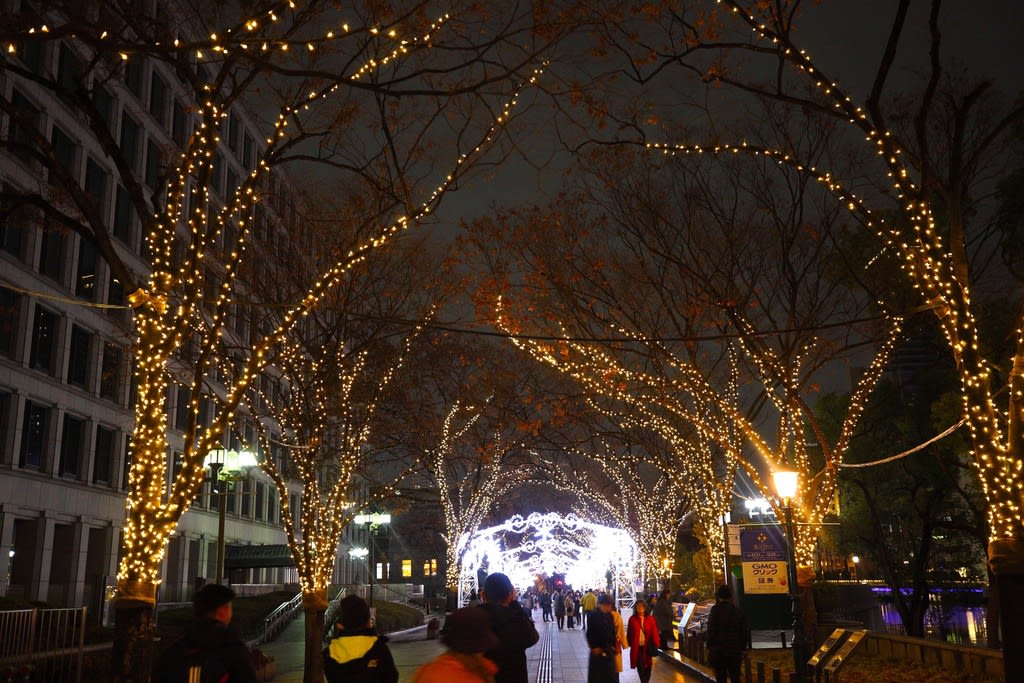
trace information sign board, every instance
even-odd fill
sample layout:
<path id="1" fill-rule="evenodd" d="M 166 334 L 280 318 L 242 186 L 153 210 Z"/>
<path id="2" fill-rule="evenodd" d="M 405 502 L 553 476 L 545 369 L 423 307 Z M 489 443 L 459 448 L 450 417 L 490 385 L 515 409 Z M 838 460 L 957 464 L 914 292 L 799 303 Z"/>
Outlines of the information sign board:
<path id="1" fill-rule="evenodd" d="M 744 594 L 785 594 L 789 592 L 785 541 L 779 529 L 768 525 L 741 529 L 740 538 Z"/>

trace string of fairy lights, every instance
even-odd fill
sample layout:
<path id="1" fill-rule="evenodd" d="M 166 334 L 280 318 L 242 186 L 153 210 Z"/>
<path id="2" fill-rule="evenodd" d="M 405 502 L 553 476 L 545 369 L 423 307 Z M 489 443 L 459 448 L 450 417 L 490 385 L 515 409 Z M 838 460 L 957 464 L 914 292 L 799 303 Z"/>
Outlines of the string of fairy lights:
<path id="1" fill-rule="evenodd" d="M 508 120 L 522 90 L 536 82 L 544 67 L 539 67 L 520 83 L 475 144 L 457 156 L 446 176 L 415 209 L 379 229 L 373 236 L 345 253 L 318 276 L 299 302 L 286 310 L 275 327 L 246 353 L 220 397 L 220 409 L 210 424 L 200 429 L 201 398 L 209 371 L 218 364 L 216 350 L 237 295 L 237 274 L 251 236 L 251 217 L 276 152 L 289 137 L 290 121 L 337 91 L 344 82 L 354 82 L 408 54 L 417 44 L 428 47 L 432 37 L 450 18 L 446 14 L 432 23 L 422 35 L 403 37 L 393 28 L 369 27 L 361 31 L 393 44 L 381 54 L 370 56 L 351 73 L 341 75 L 280 109 L 259 161 L 220 208 L 210 189 L 221 131 L 231 106 L 221 102 L 221 80 L 204 84 L 195 109 L 197 123 L 166 189 L 166 201 L 156 214 L 144 218 L 151 269 L 146 285 L 128 295 L 134 312 L 136 373 L 138 388 L 126 510 L 124 552 L 118 573 L 120 596 L 152 603 L 168 535 L 203 483 L 205 454 L 217 446 L 250 392 L 254 379 L 267 368 L 272 350 L 352 267 L 430 214 L 475 158 L 496 138 Z M 208 56 L 223 60 L 231 52 L 286 53 L 296 42 L 271 38 L 269 28 L 287 23 L 281 11 L 297 7 L 293 1 L 258 13 L 240 23 L 241 28 L 211 33 L 208 39 L 190 42 L 175 38 L 173 49 L 192 54 L 199 63 L 209 63 Z M 182 467 L 166 494 L 167 410 L 168 372 L 185 340 L 198 337 L 201 344 L 195 367 Z M 321 584 L 330 539 L 340 534 L 341 520 L 333 516 L 327 519 L 324 536 L 310 535 L 302 559 L 311 585 Z M 345 23 L 327 30 L 321 38 L 301 43 L 307 51 L 355 32 Z M 122 61 L 145 57 L 145 50 L 118 45 Z M 186 231 L 184 256 L 175 264 L 175 248 L 179 227 Z M 316 529 L 315 505 L 303 508 L 303 527 Z M 79 41 L 115 44 L 115 37 L 105 32 L 94 38 L 81 33 Z M 207 279 L 213 276 L 216 294 L 213 303 L 204 300 Z M 28 35 L 51 32 L 50 25 L 29 28 Z M 17 52 L 16 40 L 6 45 L 9 55 Z M 343 495 L 336 489 L 331 497 L 339 502 Z M 282 496 L 286 521 L 288 496 Z M 233 243 L 224 239 L 232 226 Z"/>
<path id="2" fill-rule="evenodd" d="M 613 416 L 624 424 L 655 430 L 682 453 L 688 452 L 687 441 L 673 424 L 676 420 L 693 427 L 699 437 L 727 452 L 727 466 L 741 467 L 750 483 L 771 503 L 779 516 L 783 505 L 765 472 L 791 468 L 801 473 L 798 495 L 791 501 L 798 524 L 796 546 L 799 563 L 810 566 L 819 529 L 834 499 L 838 469 L 848 450 L 849 442 L 873 387 L 877 384 L 900 335 L 902 319 L 890 318 L 889 334 L 858 381 L 837 440 L 830 447 L 813 411 L 800 397 L 804 363 L 814 339 L 809 339 L 791 361 L 783 362 L 770 345 L 750 342 L 753 325 L 739 318 L 737 350 L 752 361 L 760 385 L 778 413 L 774 446 L 741 411 L 736 386 L 724 393 L 716 389 L 698 367 L 663 344 L 648 341 L 645 346 L 665 372 L 628 367 L 607 349 L 593 344 L 565 341 L 551 344 L 515 336 L 521 324 L 510 321 L 501 299 L 497 304 L 496 326 L 510 335 L 514 344 L 541 362 L 566 374 L 588 391 L 634 409 L 643 421 L 618 412 Z M 708 458 L 698 457 L 696 463 L 707 463 L 707 469 L 689 478 L 697 488 L 688 492 L 696 501 L 715 501 L 697 516 L 710 544 L 721 535 L 719 518 L 731 501 L 731 492 L 716 488 L 718 478 Z M 810 457 L 804 432 L 810 424 L 821 449 L 820 460 Z M 643 344 L 644 336 L 620 324 L 613 331 Z M 738 353 L 730 353 L 732 385 L 738 376 Z M 744 453 L 740 439 L 753 449 L 754 456 Z"/>

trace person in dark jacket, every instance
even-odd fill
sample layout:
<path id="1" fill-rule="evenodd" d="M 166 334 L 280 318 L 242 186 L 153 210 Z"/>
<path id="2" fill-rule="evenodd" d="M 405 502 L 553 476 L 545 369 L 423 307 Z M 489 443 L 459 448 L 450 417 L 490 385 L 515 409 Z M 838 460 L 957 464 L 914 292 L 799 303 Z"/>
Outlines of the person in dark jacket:
<path id="1" fill-rule="evenodd" d="M 740 683 L 740 676 L 742 659 L 750 639 L 750 634 L 744 613 L 732 601 L 732 592 L 728 585 L 719 586 L 716 594 L 717 600 L 715 605 L 711 608 L 707 624 L 707 640 L 710 656 L 710 662 L 716 673 L 716 683 L 726 683 L 727 678 L 733 683 Z"/>
<path id="2" fill-rule="evenodd" d="M 552 608 L 552 599 L 550 594 L 546 592 L 541 594 L 540 601 L 542 612 L 542 617 L 544 622 L 553 621 Z"/>
<path id="3" fill-rule="evenodd" d="M 499 669 L 495 677 L 496 683 L 528 683 L 528 676 L 526 650 L 538 642 L 539 636 L 532 619 L 528 618 L 516 599 L 516 594 L 508 577 L 501 573 L 492 573 L 485 580 L 481 596 L 484 603 L 478 608 L 486 611 L 493 631 L 501 643 L 497 647 L 485 652 L 485 656 L 498 665 Z"/>
<path id="4" fill-rule="evenodd" d="M 195 618 L 183 638 L 171 645 L 160 658 L 152 676 L 153 683 L 175 683 L 197 679 L 202 681 L 213 680 L 229 683 L 255 683 L 257 679 L 250 651 L 230 624 L 233 616 L 232 601 L 236 595 L 229 587 L 217 584 L 207 584 L 198 590 L 194 598 Z"/>
<path id="5" fill-rule="evenodd" d="M 652 608 L 651 613 L 655 620 L 659 633 L 659 637 L 662 649 L 669 649 L 668 642 L 672 638 L 674 614 L 671 599 L 671 592 L 667 589 L 663 589 L 659 595 Z"/>
<path id="6" fill-rule="evenodd" d="M 371 612 L 368 603 L 357 595 L 349 595 L 342 599 L 340 605 L 340 620 L 341 630 L 324 651 L 324 673 L 328 683 L 397 683 L 399 674 L 385 636 L 378 634 L 371 624 Z"/>
<path id="7" fill-rule="evenodd" d="M 588 616 L 585 635 L 590 649 L 587 683 L 618 683 L 618 673 L 616 665 L 616 642 L 617 638 L 616 627 L 612 611 L 614 603 L 612 597 L 603 593 L 598 599 L 597 607 Z"/>

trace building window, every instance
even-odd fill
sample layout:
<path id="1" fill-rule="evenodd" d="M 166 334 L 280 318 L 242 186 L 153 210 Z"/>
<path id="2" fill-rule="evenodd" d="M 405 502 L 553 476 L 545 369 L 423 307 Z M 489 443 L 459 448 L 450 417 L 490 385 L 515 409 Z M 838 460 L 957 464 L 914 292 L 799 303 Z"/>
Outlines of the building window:
<path id="1" fill-rule="evenodd" d="M 144 60 L 137 58 L 128 60 L 125 64 L 125 75 L 124 79 L 127 87 L 140 101 L 143 100 L 145 67 Z"/>
<path id="2" fill-rule="evenodd" d="M 253 480 L 246 478 L 240 481 L 241 493 L 241 508 L 240 512 L 241 516 L 248 518 L 252 518 L 252 504 Z"/>
<path id="3" fill-rule="evenodd" d="M 62 228 L 52 223 L 48 223 L 43 226 L 41 237 L 41 246 L 39 266 L 39 272 L 59 284 L 63 284 L 65 232 Z"/>
<path id="4" fill-rule="evenodd" d="M 58 315 L 37 305 L 35 315 L 32 337 L 32 343 L 30 355 L 30 367 L 53 374 L 56 357 L 56 346 Z"/>
<path id="5" fill-rule="evenodd" d="M 171 135 L 175 143 L 180 147 L 184 147 L 186 142 L 187 130 L 187 115 L 183 106 L 179 101 L 175 100 L 173 106 Z"/>
<path id="6" fill-rule="evenodd" d="M 100 220 L 106 223 L 108 216 L 108 198 L 109 174 L 93 159 L 89 158 L 86 163 L 86 168 L 84 189 L 86 193 L 93 201 Z"/>
<path id="7" fill-rule="evenodd" d="M 90 366 L 92 335 L 86 330 L 74 324 L 71 330 L 71 342 L 70 346 L 67 379 L 68 383 L 87 389 L 90 371 Z"/>
<path id="8" fill-rule="evenodd" d="M 58 126 L 54 125 L 51 132 L 51 145 L 56 162 L 77 185 L 78 180 L 76 164 L 77 154 L 77 146 L 69 136 L 61 130 Z M 57 182 L 56 173 L 50 172 L 49 177 L 52 184 Z"/>
<path id="9" fill-rule="evenodd" d="M 264 506 L 264 501 L 266 497 L 266 486 L 261 482 L 256 482 L 255 491 L 255 506 L 254 519 L 258 521 L 264 521 L 264 514 L 263 510 Z"/>
<path id="10" fill-rule="evenodd" d="M 177 395 L 174 426 L 176 430 L 184 432 L 186 430 L 191 395 L 191 391 L 186 387 L 180 386 L 177 389 Z"/>
<path id="11" fill-rule="evenodd" d="M 112 306 L 119 307 L 124 307 L 126 304 L 126 300 L 123 287 L 118 279 L 117 279 L 111 271 L 108 286 L 108 290 L 107 303 Z M 111 316 L 118 317 L 124 316 L 122 308 L 109 308 L 108 311 Z"/>
<path id="12" fill-rule="evenodd" d="M 14 356 L 17 348 L 16 343 L 18 335 L 18 327 L 20 320 L 20 315 L 22 295 L 0 286 L 0 355 L 10 358 Z"/>
<path id="13" fill-rule="evenodd" d="M 425 561 L 423 567 L 423 573 L 425 577 L 432 577 L 437 575 L 437 559 L 431 559 Z"/>
<path id="14" fill-rule="evenodd" d="M 90 301 L 95 301 L 97 286 L 96 270 L 97 264 L 97 254 L 94 245 L 84 237 L 79 237 L 77 270 L 75 281 L 75 291 L 77 296 Z"/>
<path id="15" fill-rule="evenodd" d="M 154 191 L 158 189 L 158 185 L 160 181 L 160 174 L 162 167 L 162 156 L 159 147 L 153 139 L 149 139 L 147 143 L 147 154 L 145 168 L 145 175 L 144 179 L 147 186 Z"/>
<path id="16" fill-rule="evenodd" d="M 98 484 L 109 484 L 114 453 L 113 454 L 115 431 L 98 425 L 96 432 L 93 474 L 92 475 L 92 482 Z"/>
<path id="17" fill-rule="evenodd" d="M 154 71 L 152 78 L 150 90 L 149 109 L 150 114 L 158 121 L 162 129 L 166 129 L 167 125 L 167 117 L 168 87 L 165 81 Z"/>
<path id="18" fill-rule="evenodd" d="M 66 44 L 61 44 L 58 58 L 57 83 L 60 89 L 64 91 L 58 93 L 61 98 L 69 107 L 76 108 L 74 100 L 74 94 L 80 86 L 81 62 Z"/>
<path id="19" fill-rule="evenodd" d="M 277 500 L 273 487 L 267 497 L 267 512 L 266 521 L 271 524 L 276 524 L 278 523 L 276 502 Z"/>
<path id="20" fill-rule="evenodd" d="M 139 143 L 139 124 L 126 112 L 122 112 L 121 121 L 120 142 L 121 154 L 133 171 L 137 171 L 138 168 L 140 148 Z"/>
<path id="21" fill-rule="evenodd" d="M 412 578 L 412 559 L 403 559 L 402 562 L 402 570 L 401 568 L 403 578 Z"/>
<path id="22" fill-rule="evenodd" d="M 229 114 L 228 137 L 228 145 L 231 150 L 236 152 L 239 151 L 240 131 L 240 125 L 237 116 L 233 113 Z"/>
<path id="23" fill-rule="evenodd" d="M 129 246 L 134 246 L 132 218 L 133 214 L 130 198 L 124 187 L 118 185 L 115 194 L 115 201 L 113 227 L 114 236 Z"/>
<path id="24" fill-rule="evenodd" d="M 382 580 L 386 577 L 384 575 L 386 571 L 384 570 L 385 564 L 378 562 L 375 568 L 375 576 L 376 580 Z"/>
<path id="25" fill-rule="evenodd" d="M 40 109 L 35 106 L 19 91 L 16 89 L 12 91 L 11 105 L 16 115 L 11 118 L 8 136 L 11 152 L 25 163 L 32 163 L 35 146 L 33 142 L 33 136 L 38 132 L 41 114 Z"/>
<path id="26" fill-rule="evenodd" d="M 123 366 L 121 349 L 115 344 L 108 342 L 103 347 L 100 384 L 100 397 L 115 402 L 119 402 L 121 390 Z"/>
<path id="27" fill-rule="evenodd" d="M 25 407 L 21 445 L 21 454 L 20 461 L 21 467 L 42 469 L 47 445 L 47 431 L 50 408 L 28 401 Z"/>
<path id="28" fill-rule="evenodd" d="M 85 421 L 65 413 L 63 425 L 59 471 L 61 476 L 78 477 L 80 471 L 81 455 L 84 438 Z"/>
<path id="29" fill-rule="evenodd" d="M 0 249 L 23 261 L 25 260 L 24 249 L 26 241 L 25 237 L 30 227 L 30 214 L 26 208 L 17 206 L 9 202 L 1 202 L 0 207 Z M 5 184 L 0 186 L 3 191 L 12 191 L 11 187 Z"/>
<path id="30" fill-rule="evenodd" d="M 8 455 L 9 442 L 8 437 L 12 428 L 10 423 L 15 397 L 11 392 L 0 389 L 0 463 L 5 463 L 9 462 Z"/>
<path id="31" fill-rule="evenodd" d="M 114 109 L 114 101 L 113 97 L 107 89 L 103 87 L 97 86 L 93 89 L 92 96 L 92 101 L 94 106 L 102 119 L 108 128 L 112 128 Z"/>

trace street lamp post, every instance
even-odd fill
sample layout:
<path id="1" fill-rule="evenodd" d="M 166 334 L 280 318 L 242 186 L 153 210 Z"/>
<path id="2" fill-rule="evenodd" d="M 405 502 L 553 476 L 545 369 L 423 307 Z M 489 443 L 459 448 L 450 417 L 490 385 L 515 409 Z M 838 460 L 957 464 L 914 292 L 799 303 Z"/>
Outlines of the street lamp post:
<path id="1" fill-rule="evenodd" d="M 798 490 L 798 473 L 790 471 L 775 471 L 773 475 L 774 484 L 778 494 L 783 501 L 785 519 L 788 555 L 788 573 L 794 632 L 792 646 L 797 683 L 806 683 L 807 644 L 804 632 L 801 604 L 797 576 L 794 527 L 792 513 L 792 501 Z"/>
<path id="2" fill-rule="evenodd" d="M 860 559 L 858 555 L 853 555 L 851 559 L 853 564 L 853 581 L 859 581 L 859 565 Z"/>
<path id="3" fill-rule="evenodd" d="M 353 521 L 358 524 L 366 524 L 370 543 L 370 570 L 369 593 L 369 605 L 373 608 L 374 582 L 376 570 L 375 557 L 376 546 L 374 536 L 374 530 L 381 525 L 390 523 L 391 519 L 391 515 L 387 513 L 358 514 Z"/>
<path id="4" fill-rule="evenodd" d="M 237 451 L 220 448 L 211 450 L 204 459 L 204 465 L 210 469 L 210 478 L 218 497 L 218 540 L 215 582 L 220 585 L 223 581 L 224 569 L 226 496 L 229 484 L 237 479 L 238 474 L 254 467 L 258 464 L 254 454 L 246 450 Z"/>
<path id="5" fill-rule="evenodd" d="M 365 559 L 369 553 L 368 549 L 364 547 L 354 547 L 349 549 L 348 553 L 351 558 L 361 560 L 365 563 Z"/>

